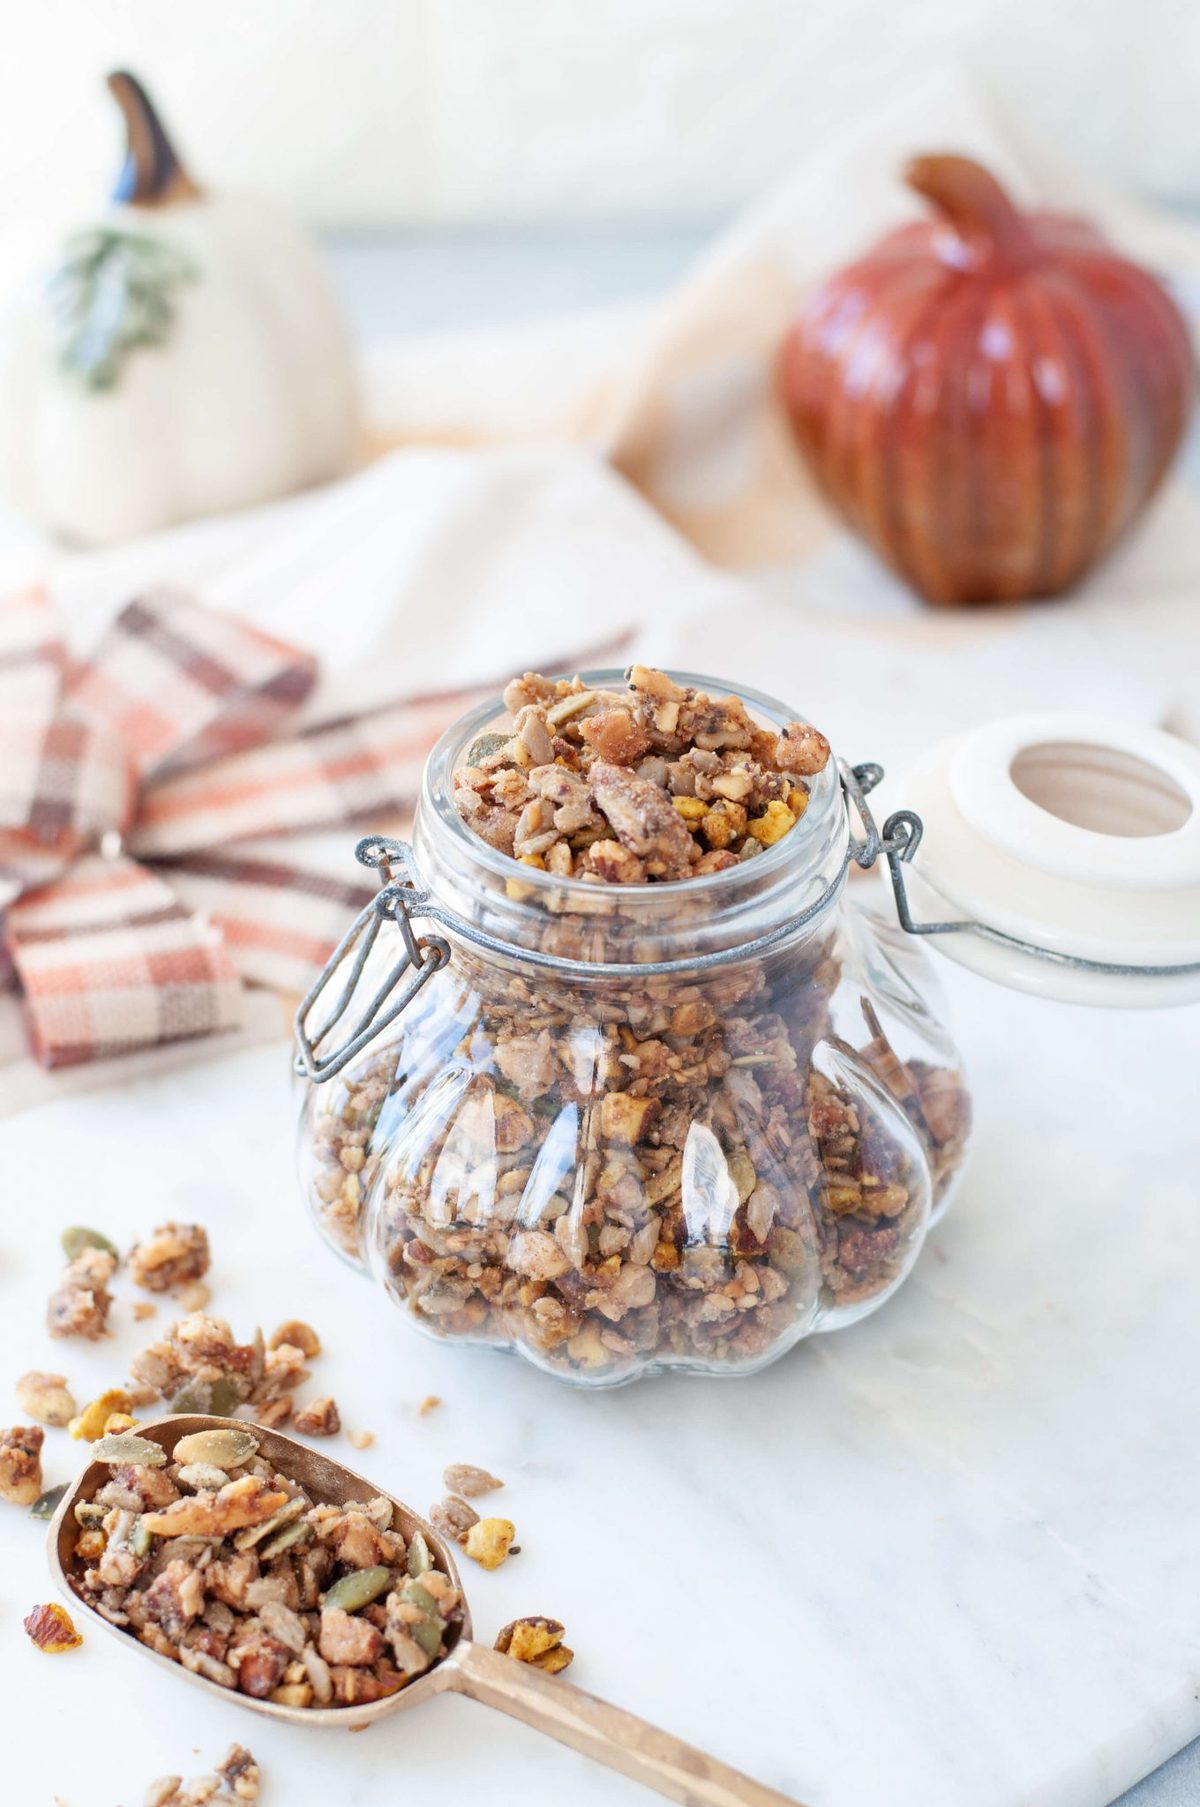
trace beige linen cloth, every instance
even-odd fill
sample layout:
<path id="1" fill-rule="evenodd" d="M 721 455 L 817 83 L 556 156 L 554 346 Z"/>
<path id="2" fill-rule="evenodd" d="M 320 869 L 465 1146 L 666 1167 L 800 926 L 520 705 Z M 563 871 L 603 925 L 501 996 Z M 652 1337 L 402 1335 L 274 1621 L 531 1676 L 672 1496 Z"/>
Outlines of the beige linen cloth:
<path id="1" fill-rule="evenodd" d="M 843 754 L 901 767 L 932 739 L 1008 710 L 1060 704 L 1109 708 L 1200 733 L 1200 508 L 1185 475 L 1174 480 L 1143 527 L 1078 596 L 1055 606 L 951 613 L 924 609 L 835 525 L 814 496 L 788 443 L 770 388 L 771 355 L 805 284 L 915 210 L 896 173 L 914 150 L 949 147 L 982 155 L 1019 195 L 1092 212 L 1128 252 L 1171 272 L 1186 305 L 1200 300 L 1200 234 L 1110 200 L 996 123 L 972 85 L 949 74 L 852 128 L 735 223 L 664 302 L 504 331 L 460 333 L 368 348 L 364 369 L 375 460 L 345 482 L 259 510 L 187 526 L 113 551 L 82 556 L 53 549 L 13 526 L 0 536 L 0 583 L 47 582 L 65 616 L 74 651 L 85 654 L 111 616 L 143 586 L 173 581 L 317 653 L 323 675 L 306 713 L 314 721 L 421 690 L 495 678 L 631 628 L 639 655 L 773 692 L 820 722 Z M 0 1109 L 229 1046 L 215 1039 L 47 1077 L 26 1061 L 14 1004 L 0 1011 Z M 305 855 L 347 872 L 353 833 L 305 845 Z M 280 1002 L 265 993 L 252 1008 L 249 1035 L 282 1033 Z"/>

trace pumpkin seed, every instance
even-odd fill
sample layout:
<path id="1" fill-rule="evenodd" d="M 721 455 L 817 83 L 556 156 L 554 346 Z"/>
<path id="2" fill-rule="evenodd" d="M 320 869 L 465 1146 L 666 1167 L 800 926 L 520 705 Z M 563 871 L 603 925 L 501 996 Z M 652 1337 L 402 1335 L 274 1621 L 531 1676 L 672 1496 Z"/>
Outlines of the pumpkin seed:
<path id="1" fill-rule="evenodd" d="M 467 752 L 464 764 L 475 767 L 481 760 L 498 752 L 507 745 L 510 737 L 500 732 L 489 732 L 480 735 L 473 741 Z"/>
<path id="2" fill-rule="evenodd" d="M 433 1565 L 432 1558 L 427 1541 L 420 1531 L 415 1531 L 410 1541 L 407 1556 L 407 1570 L 410 1577 L 416 1577 L 428 1571 Z"/>
<path id="3" fill-rule="evenodd" d="M 311 1529 L 303 1519 L 298 1519 L 288 1524 L 259 1549 L 260 1561 L 267 1561 L 290 1548 L 301 1540 Z"/>
<path id="4" fill-rule="evenodd" d="M 291 1500 L 259 1525 L 249 1526 L 234 1537 L 234 1548 L 239 1551 L 251 1549 L 260 1541 L 299 1517 L 308 1510 L 309 1502 L 301 1495 Z"/>
<path id="5" fill-rule="evenodd" d="M 218 1416 L 229 1416 L 245 1399 L 249 1390 L 248 1383 L 237 1377 L 225 1375 L 211 1384 L 211 1414 Z"/>
<path id="6" fill-rule="evenodd" d="M 72 1226 L 63 1231 L 61 1238 L 61 1245 L 68 1261 L 74 1261 L 86 1248 L 95 1248 L 106 1252 L 119 1262 L 119 1252 L 113 1243 L 99 1231 L 83 1226 Z"/>
<path id="7" fill-rule="evenodd" d="M 245 1464 L 259 1449 L 259 1441 L 246 1430 L 227 1428 L 196 1432 L 180 1439 L 175 1446 L 175 1459 L 182 1464 L 210 1464 L 228 1472 Z"/>
<path id="8" fill-rule="evenodd" d="M 379 1597 L 391 1584 L 391 1570 L 381 1565 L 347 1574 L 332 1585 L 322 1598 L 322 1607 L 339 1608 L 349 1613 L 355 1612 Z"/>
<path id="9" fill-rule="evenodd" d="M 146 1527 L 144 1518 L 139 1517 L 129 1535 L 129 1546 L 135 1555 L 142 1557 L 149 1554 L 152 1546 L 152 1535 Z"/>
<path id="10" fill-rule="evenodd" d="M 417 1607 L 426 1614 L 437 1614 L 438 1608 L 436 1601 L 417 1580 L 410 1578 L 403 1583 L 402 1596 L 406 1602 Z"/>
<path id="11" fill-rule="evenodd" d="M 408 1627 L 409 1633 L 426 1655 L 431 1658 L 436 1655 L 441 1645 L 445 1628 L 445 1621 L 435 1614 Z"/>
<path id="12" fill-rule="evenodd" d="M 183 1382 L 168 1403 L 168 1411 L 173 1414 L 200 1413 L 205 1415 L 228 1416 L 245 1400 L 246 1384 L 233 1376 L 221 1375 L 213 1382 L 194 1376 Z"/>
<path id="13" fill-rule="evenodd" d="M 65 1482 L 43 1493 L 30 1508 L 30 1516 L 36 1519 L 51 1520 L 67 1489 Z"/>
<path id="14" fill-rule="evenodd" d="M 439 1612 L 437 1603 L 417 1579 L 409 1577 L 402 1583 L 401 1596 L 406 1604 L 418 1609 L 424 1615 L 419 1621 L 407 1625 L 406 1629 L 424 1653 L 431 1658 L 437 1655 L 447 1623 Z"/>
<path id="15" fill-rule="evenodd" d="M 212 1384 L 193 1376 L 182 1384 L 168 1402 L 168 1411 L 173 1414 L 198 1413 L 207 1415 L 213 1413 L 213 1389 Z"/>
<path id="16" fill-rule="evenodd" d="M 157 1467 L 166 1465 L 167 1456 L 164 1450 L 156 1443 L 132 1433 L 122 1433 L 102 1437 L 92 1445 L 92 1459 L 113 1465 L 134 1464 L 147 1467 Z"/>

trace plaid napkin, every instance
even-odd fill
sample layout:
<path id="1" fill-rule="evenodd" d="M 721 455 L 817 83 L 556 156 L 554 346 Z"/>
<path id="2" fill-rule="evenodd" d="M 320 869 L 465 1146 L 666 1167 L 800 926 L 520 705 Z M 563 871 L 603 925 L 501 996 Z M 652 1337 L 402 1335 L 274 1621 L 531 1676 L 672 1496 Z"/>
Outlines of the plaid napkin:
<path id="1" fill-rule="evenodd" d="M 287 835 L 354 824 L 400 827 L 412 811 L 425 755 L 446 727 L 494 684 L 406 699 L 393 706 L 283 736 L 280 732 L 314 687 L 317 663 L 311 654 L 174 591 L 143 595 L 123 609 L 86 665 L 71 666 L 46 594 L 31 591 L 0 610 L 0 904 L 7 904 L 4 941 L 23 999 L 34 1051 L 51 1068 L 235 1027 L 243 1018 L 242 977 L 253 976 L 283 990 L 303 990 L 371 889 L 314 872 L 287 858 Z"/>

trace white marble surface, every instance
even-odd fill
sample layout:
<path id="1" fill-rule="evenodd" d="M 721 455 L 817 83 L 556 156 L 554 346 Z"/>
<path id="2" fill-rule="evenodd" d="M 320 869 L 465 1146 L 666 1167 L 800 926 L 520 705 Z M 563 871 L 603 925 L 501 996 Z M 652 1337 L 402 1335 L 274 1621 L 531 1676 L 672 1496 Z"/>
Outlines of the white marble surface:
<path id="1" fill-rule="evenodd" d="M 978 1137 L 961 1197 L 898 1298 L 861 1327 L 809 1343 L 767 1373 L 739 1384 L 670 1378 L 589 1397 L 501 1356 L 428 1344 L 369 1286 L 326 1255 L 301 1215 L 291 1174 L 292 1100 L 282 1044 L 39 1108 L 0 1126 L 5 1203 L 0 1374 L 61 1364 L 81 1398 L 116 1378 L 149 1332 L 117 1308 L 118 1340 L 94 1349 L 49 1344 L 39 1324 L 64 1222 L 93 1221 L 120 1242 L 169 1213 L 205 1220 L 215 1245 L 214 1304 L 242 1332 L 293 1313 L 312 1319 L 329 1344 L 315 1377 L 378 1442 L 360 1462 L 385 1486 L 425 1508 L 447 1460 L 477 1460 L 502 1475 L 524 1551 L 499 1572 L 468 1577 L 481 1637 L 520 1611 L 549 1612 L 569 1625 L 579 1683 L 637 1710 L 816 1807 L 1097 1807 L 1200 1730 L 1195 1513 L 1200 1464 L 1195 1377 L 1200 1341 L 1193 1280 L 1200 1258 L 1195 1070 L 1200 1012 L 1131 1018 L 1039 1004 L 947 971 L 980 1102 Z M 465 1702 L 441 1702 L 355 1737 L 279 1730 L 198 1693 L 95 1634 L 80 1652 L 51 1661 L 27 1646 L 16 1626 L 33 1599 L 48 1597 L 40 1526 L 7 1508 L 0 1523 L 0 1690 L 22 1702 L 24 1773 L 12 1800 L 134 1807 L 140 1785 L 164 1769 L 196 1773 L 235 1735 L 248 1736 L 271 1781 L 263 1805 L 335 1799 L 375 1807 L 445 1789 L 456 1807 L 616 1803 L 644 1798 L 631 1786 Z M 68 1477 L 79 1450 L 60 1432 L 48 1435 L 47 1479 Z M 445 1403 L 425 1418 L 415 1408 L 427 1392 Z"/>

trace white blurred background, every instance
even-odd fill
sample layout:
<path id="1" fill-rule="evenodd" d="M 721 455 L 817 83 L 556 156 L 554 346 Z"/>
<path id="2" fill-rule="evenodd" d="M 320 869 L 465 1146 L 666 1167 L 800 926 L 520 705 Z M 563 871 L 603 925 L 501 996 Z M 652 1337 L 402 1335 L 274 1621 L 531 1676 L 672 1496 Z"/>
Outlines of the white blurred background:
<path id="1" fill-rule="evenodd" d="M 1096 174 L 1141 194 L 1188 206 L 1200 201 L 1200 152 L 1194 72 L 1200 59 L 1200 6 L 1189 0 L 721 0 L 217 0 L 7 0 L 6 54 L 0 63 L 0 221 L 47 197 L 74 211 L 96 200 L 118 158 L 119 126 L 102 84 L 105 70 L 126 62 L 147 81 L 191 166 L 209 182 L 261 190 L 323 228 L 696 220 L 722 217 L 841 124 L 942 64 L 955 61 L 979 77 L 1015 127 L 1063 144 Z"/>

